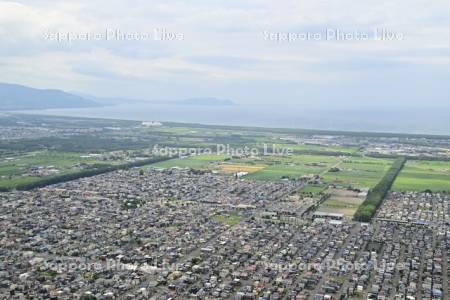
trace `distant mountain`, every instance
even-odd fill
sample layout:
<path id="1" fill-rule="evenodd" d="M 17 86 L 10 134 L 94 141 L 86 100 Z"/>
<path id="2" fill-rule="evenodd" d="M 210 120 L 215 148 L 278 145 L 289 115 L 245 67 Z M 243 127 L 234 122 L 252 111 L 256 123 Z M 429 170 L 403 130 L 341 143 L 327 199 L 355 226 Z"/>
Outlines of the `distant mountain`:
<path id="1" fill-rule="evenodd" d="M 99 97 L 88 94 L 81 93 L 77 92 L 72 93 L 86 99 L 89 99 L 106 106 L 112 105 L 129 104 L 138 104 L 175 105 L 198 106 L 227 106 L 238 105 L 230 100 L 225 99 L 221 99 L 210 97 L 201 97 L 178 100 L 144 99 L 127 98 L 115 97 Z"/>
<path id="2" fill-rule="evenodd" d="M 97 103 L 105 106 L 116 105 L 124 104 L 124 103 L 128 104 L 130 103 L 134 104 L 143 103 L 149 103 L 149 101 L 140 99 L 127 98 L 115 97 L 99 97 L 88 94 L 77 92 L 71 92 L 72 94 L 77 95 L 83 98 L 87 99 L 92 100 Z"/>
<path id="3" fill-rule="evenodd" d="M 37 89 L 15 84 L 0 83 L 0 111 L 15 110 L 43 109 L 56 108 L 70 108 L 93 107 L 102 106 L 103 105 L 92 100 L 59 90 L 49 89 Z"/>
<path id="4" fill-rule="evenodd" d="M 201 106 L 232 106 L 237 104 L 232 101 L 227 99 L 219 99 L 210 97 L 208 98 L 192 98 L 181 100 L 175 101 L 172 103 L 179 105 Z"/>

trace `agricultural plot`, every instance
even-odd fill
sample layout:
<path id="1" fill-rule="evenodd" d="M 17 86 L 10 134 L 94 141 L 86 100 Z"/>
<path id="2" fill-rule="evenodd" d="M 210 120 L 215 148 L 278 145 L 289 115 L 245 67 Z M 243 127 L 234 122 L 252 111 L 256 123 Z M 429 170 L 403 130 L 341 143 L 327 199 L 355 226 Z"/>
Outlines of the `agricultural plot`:
<path id="1" fill-rule="evenodd" d="M 280 180 L 284 178 L 299 178 L 303 176 L 311 176 L 321 174 L 339 162 L 339 158 L 332 156 L 299 155 L 291 155 L 293 156 L 275 157 L 277 156 L 264 157 L 258 162 L 266 166 L 264 169 L 248 175 L 245 178 L 257 180 Z"/>
<path id="2" fill-rule="evenodd" d="M 408 160 L 406 164 L 394 183 L 393 188 L 394 191 L 423 191 L 430 190 L 434 192 L 446 191 L 450 191 L 450 162 L 440 161 L 420 161 Z"/>
<path id="3" fill-rule="evenodd" d="M 305 144 L 301 145 L 289 144 L 276 144 L 275 147 L 278 148 L 285 148 L 290 149 L 297 152 L 313 152 L 336 153 L 340 153 L 349 155 L 354 154 L 358 152 L 360 148 L 359 147 L 341 146 L 335 146 L 317 145 L 313 145 Z"/>
<path id="4" fill-rule="evenodd" d="M 13 188 L 18 185 L 26 183 L 31 183 L 45 176 L 64 174 L 80 170 L 81 168 L 96 164 L 103 164 L 105 163 L 93 157 L 86 157 L 81 153 L 74 153 L 54 151 L 39 151 L 37 152 L 31 152 L 16 156 L 9 157 L 5 157 L 0 160 L 0 188 Z"/>
<path id="5" fill-rule="evenodd" d="M 235 173 L 242 172 L 253 173 L 261 170 L 265 168 L 265 166 L 263 165 L 250 165 L 246 164 L 228 163 L 223 163 L 219 165 L 219 170 L 224 173 Z"/>
<path id="6" fill-rule="evenodd" d="M 372 188 L 378 183 L 392 164 L 392 160 L 363 157 L 360 158 L 352 157 L 346 159 L 337 166 L 338 170 L 333 172 L 329 171 L 322 176 L 327 183 L 332 183 L 344 187 L 350 186 L 354 188 Z"/>
<path id="7" fill-rule="evenodd" d="M 244 217 L 238 214 L 217 214 L 212 217 L 212 221 L 213 220 L 220 223 L 231 226 L 234 226 L 238 224 L 244 220 Z"/>
<path id="8" fill-rule="evenodd" d="M 300 195 L 301 194 L 319 194 L 325 191 L 326 189 L 326 187 L 322 185 L 307 185 L 303 187 L 299 190 Z"/>
<path id="9" fill-rule="evenodd" d="M 351 219 L 357 210 L 359 206 L 364 202 L 365 197 L 357 192 L 349 190 L 337 189 L 331 188 L 326 190 L 326 193 L 330 194 L 330 197 L 319 206 L 318 211 L 322 212 L 335 213 L 340 213 Z"/>
<path id="10" fill-rule="evenodd" d="M 0 175 L 20 174 L 21 172 L 25 171 L 32 166 L 44 166 L 51 165 L 60 167 L 70 165 L 81 161 L 86 162 L 90 162 L 95 161 L 95 159 L 81 158 L 82 154 L 61 152 L 45 151 L 41 152 L 33 152 L 27 153 L 23 155 L 4 158 L 0 161 Z"/>
<path id="11" fill-rule="evenodd" d="M 168 168 L 177 167 L 182 168 L 205 169 L 212 169 L 218 166 L 216 164 L 230 157 L 225 155 L 195 155 L 197 156 L 192 156 L 184 158 L 177 158 L 165 161 L 150 165 L 151 167 L 164 168 Z"/>
<path id="12" fill-rule="evenodd" d="M 13 189 L 17 187 L 18 185 L 34 183 L 34 182 L 38 181 L 41 177 L 35 176 L 26 176 L 22 177 L 20 176 L 16 176 L 9 179 L 0 179 L 0 189 Z"/>
<path id="13" fill-rule="evenodd" d="M 173 167 L 216 170 L 229 174 L 241 172 L 245 172 L 250 173 L 244 178 L 254 180 L 275 181 L 287 178 L 299 178 L 305 176 L 310 177 L 316 175 L 320 175 L 326 184 L 334 184 L 338 186 L 346 187 L 350 186 L 356 188 L 371 188 L 377 184 L 391 165 L 392 160 L 384 159 L 360 157 L 350 157 L 344 158 L 335 156 L 321 155 L 301 155 L 297 154 L 288 156 L 268 156 L 241 158 L 231 158 L 225 155 L 200 155 L 183 158 L 178 158 L 154 164 L 151 166 L 162 168 L 169 168 Z M 333 167 L 336 171 L 332 172 Z"/>

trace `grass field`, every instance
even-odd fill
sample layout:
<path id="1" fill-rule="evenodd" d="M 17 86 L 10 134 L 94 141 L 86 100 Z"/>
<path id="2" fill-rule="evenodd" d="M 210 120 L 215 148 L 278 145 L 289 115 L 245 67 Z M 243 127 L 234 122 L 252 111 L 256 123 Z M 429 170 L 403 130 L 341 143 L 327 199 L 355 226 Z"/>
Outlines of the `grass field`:
<path id="1" fill-rule="evenodd" d="M 26 184 L 35 182 L 41 178 L 36 176 L 18 177 L 17 176 L 10 179 L 0 179 L 0 188 L 13 189 L 17 186 L 22 184 Z"/>
<path id="2" fill-rule="evenodd" d="M 350 157 L 344 158 L 335 156 L 321 155 L 303 155 L 298 154 L 287 156 L 263 156 L 259 158 L 237 158 L 231 159 L 227 156 L 223 155 L 199 155 L 181 159 L 179 158 L 158 163 L 151 166 L 163 168 L 178 167 L 188 167 L 196 169 L 205 169 L 218 170 L 225 173 L 248 172 L 245 178 L 253 180 L 276 181 L 285 178 L 299 178 L 303 176 L 321 175 L 326 183 L 332 183 L 342 187 L 371 188 L 377 184 L 391 165 L 392 161 L 388 159 L 361 157 Z M 338 167 L 340 171 L 334 172 L 328 171 L 334 166 Z"/>
<path id="3" fill-rule="evenodd" d="M 225 155 L 195 155 L 197 156 L 192 156 L 185 158 L 177 158 L 150 165 L 150 166 L 160 168 L 168 168 L 177 167 L 182 168 L 205 169 L 210 169 L 216 166 L 213 164 L 223 161 L 230 157 Z"/>
<path id="4" fill-rule="evenodd" d="M 244 220 L 244 217 L 238 214 L 217 214 L 219 215 L 215 215 L 211 218 L 215 221 L 226 225 L 233 226 L 234 226 L 238 224 Z"/>
<path id="5" fill-rule="evenodd" d="M 301 155 L 300 155 L 291 155 L 293 156 L 275 157 L 264 157 L 261 162 L 263 164 L 267 166 L 265 168 L 259 171 L 248 175 L 245 178 L 257 180 L 279 180 L 286 177 L 297 178 L 304 176 L 320 174 L 339 161 L 339 158 L 332 156 Z"/>
<path id="6" fill-rule="evenodd" d="M 317 194 L 321 193 L 325 191 L 326 187 L 322 185 L 308 185 L 303 187 L 299 190 L 300 195 L 301 194 Z"/>
<path id="7" fill-rule="evenodd" d="M 259 180 L 279 180 L 286 176 L 298 178 L 304 175 L 318 174 L 327 170 L 331 166 L 338 162 L 340 158 L 330 156 L 296 155 L 280 157 L 272 156 L 265 156 L 259 159 L 252 158 L 232 159 L 222 162 L 230 156 L 222 155 L 199 155 L 181 159 L 178 158 L 151 165 L 153 167 L 165 168 L 178 167 L 188 167 L 198 169 L 209 169 L 218 170 L 227 173 L 246 172 L 251 173 L 244 178 Z"/>
<path id="8" fill-rule="evenodd" d="M 318 211 L 334 213 L 340 213 L 344 214 L 347 218 L 352 218 L 359 206 L 364 201 L 364 197 L 359 197 L 357 192 L 349 191 L 350 190 L 334 189 L 330 188 L 325 191 L 330 194 L 330 198 L 323 202 L 318 209 Z"/>
<path id="9" fill-rule="evenodd" d="M 358 152 L 359 151 L 359 147 L 340 146 L 330 146 L 314 145 L 304 144 L 306 145 L 284 144 L 275 144 L 276 149 L 277 148 L 284 148 L 291 149 L 294 151 L 300 151 L 309 152 L 307 151 L 316 152 L 338 152 L 346 154 L 353 154 Z"/>
<path id="10" fill-rule="evenodd" d="M 41 151 L 39 152 L 32 152 L 22 155 L 14 157 L 11 157 L 11 159 L 3 159 L 0 163 L 0 176 L 7 175 L 14 175 L 21 174 L 26 171 L 28 171 L 31 166 L 45 166 L 66 167 L 81 162 L 87 163 L 91 162 L 92 163 L 97 161 L 92 158 L 81 158 L 82 153 L 72 153 L 52 151 Z"/>
<path id="11" fill-rule="evenodd" d="M 0 188 L 13 188 L 18 185 L 25 183 L 31 183 L 42 178 L 34 174 L 34 175 L 30 173 L 33 166 L 40 167 L 48 167 L 52 166 L 58 170 L 59 170 L 59 174 L 69 173 L 81 169 L 75 165 L 80 163 L 91 164 L 100 164 L 105 163 L 94 158 L 82 158 L 83 153 L 74 153 L 55 151 L 38 151 L 36 152 L 31 152 L 7 158 L 3 158 L 0 162 Z"/>
<path id="12" fill-rule="evenodd" d="M 285 177 L 297 178 L 306 175 L 321 175 L 326 183 L 331 183 L 346 187 L 351 186 L 357 188 L 371 188 L 377 184 L 391 165 L 392 160 L 375 158 L 361 157 L 341 158 L 333 156 L 317 155 L 294 155 L 287 157 L 267 157 L 258 162 L 267 166 L 263 170 L 247 175 L 246 178 L 260 180 L 278 180 Z M 328 172 L 333 165 L 341 169 L 337 172 Z"/>
<path id="13" fill-rule="evenodd" d="M 409 160 L 395 181 L 393 186 L 393 190 L 398 191 L 421 191 L 430 190 L 434 192 L 445 191 L 450 191 L 450 162 L 438 161 L 415 161 Z"/>
<path id="14" fill-rule="evenodd" d="M 352 157 L 345 160 L 339 165 L 340 171 L 336 172 L 328 172 L 322 176 L 327 183 L 333 183 L 344 187 L 351 186 L 357 188 L 373 188 L 381 179 L 389 168 L 392 163 L 392 160 L 384 159 L 363 157 L 359 158 Z"/>

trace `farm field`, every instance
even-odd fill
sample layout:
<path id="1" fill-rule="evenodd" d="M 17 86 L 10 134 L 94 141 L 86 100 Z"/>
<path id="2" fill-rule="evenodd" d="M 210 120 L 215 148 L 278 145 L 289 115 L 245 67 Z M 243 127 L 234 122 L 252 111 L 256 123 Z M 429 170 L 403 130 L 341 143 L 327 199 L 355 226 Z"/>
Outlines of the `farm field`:
<path id="1" fill-rule="evenodd" d="M 182 167 L 188 167 L 196 169 L 205 169 L 216 170 L 226 173 L 249 172 L 244 178 L 254 180 L 274 181 L 286 178 L 299 178 L 303 176 L 309 176 L 320 175 L 326 184 L 334 184 L 338 186 L 346 187 L 350 186 L 356 188 L 370 188 L 376 185 L 388 169 L 392 161 L 387 159 L 370 158 L 362 157 L 341 157 L 325 155 L 303 155 L 297 154 L 288 156 L 269 156 L 242 158 L 231 158 L 225 155 L 200 155 L 183 158 L 178 158 L 151 165 L 160 168 Z M 340 171 L 334 172 L 330 172 L 331 167 L 338 167 Z"/>
<path id="2" fill-rule="evenodd" d="M 64 174 L 80 170 L 83 163 L 86 166 L 97 164 L 106 164 L 104 162 L 92 157 L 82 157 L 84 153 L 75 153 L 55 151 L 36 151 L 14 156 L 6 157 L 0 161 L 0 188 L 14 188 L 17 184 L 31 183 L 42 178 L 43 173 L 47 176 Z"/>
<path id="3" fill-rule="evenodd" d="M 354 191 L 348 190 L 330 188 L 326 190 L 326 193 L 330 194 L 330 197 L 326 200 L 319 206 L 318 211 L 332 213 L 342 213 L 346 217 L 351 219 L 357 210 L 360 204 L 364 201 L 365 197 L 361 195 Z"/>
<path id="4" fill-rule="evenodd" d="M 244 178 L 259 180 L 280 180 L 285 177 L 293 177 L 297 178 L 306 175 L 312 175 L 324 172 L 330 167 L 339 162 L 339 158 L 331 156 L 296 155 L 280 157 L 272 156 L 264 156 L 260 158 L 240 158 L 230 159 L 230 157 L 225 155 L 199 155 L 181 159 L 178 158 L 150 165 L 153 167 L 165 168 L 178 167 L 187 167 L 197 169 L 204 169 L 217 170 L 226 173 L 246 172 L 250 173 Z"/>
<path id="5" fill-rule="evenodd" d="M 342 146 L 332 146 L 304 144 L 300 145 L 292 144 L 275 144 L 276 149 L 277 148 L 286 148 L 294 150 L 292 151 L 296 151 L 309 152 L 307 151 L 316 152 L 334 152 L 338 153 L 339 152 L 345 154 L 354 154 L 358 152 L 359 151 L 359 147 Z"/>
<path id="6" fill-rule="evenodd" d="M 303 187 L 299 190 L 300 195 L 301 194 L 318 194 L 324 192 L 326 189 L 326 187 L 322 185 L 307 185 Z"/>
<path id="7" fill-rule="evenodd" d="M 280 180 L 284 178 L 298 178 L 304 176 L 315 175 L 320 174 L 326 171 L 331 167 L 339 162 L 339 158 L 332 156 L 302 155 L 294 155 L 286 157 L 278 157 L 274 156 L 268 157 L 263 157 L 262 160 L 257 162 L 267 166 L 263 169 L 249 175 L 244 178 L 258 180 Z"/>
<path id="8" fill-rule="evenodd" d="M 275 181 L 287 178 L 299 178 L 303 176 L 321 175 L 325 184 L 334 184 L 341 187 L 366 188 L 371 188 L 379 182 L 391 165 L 392 160 L 386 159 L 362 157 L 343 157 L 324 155 L 303 155 L 297 154 L 288 156 L 268 156 L 241 158 L 231 158 L 225 155 L 200 155 L 183 158 L 178 158 L 151 165 L 160 168 L 182 167 L 188 167 L 196 169 L 207 169 L 220 171 L 226 173 L 249 172 L 244 178 L 252 180 Z M 334 172 L 329 170 L 334 166 L 339 170 Z"/>
<path id="9" fill-rule="evenodd" d="M 450 162 L 440 161 L 421 161 L 408 160 L 405 166 L 395 181 L 393 187 L 393 191 L 423 191 L 430 190 L 434 192 L 446 191 L 450 191 Z"/>
<path id="10" fill-rule="evenodd" d="M 177 158 L 165 161 L 150 165 L 148 165 L 152 167 L 163 168 L 168 168 L 177 167 L 182 168 L 205 169 L 212 169 L 216 167 L 216 164 L 230 157 L 229 156 L 223 155 L 215 155 L 200 155 L 192 156 L 185 158 Z"/>
<path id="11" fill-rule="evenodd" d="M 302 176 L 315 175 L 320 175 L 326 184 L 333 184 L 344 187 L 365 188 L 370 188 L 374 186 L 379 182 L 391 165 L 392 160 L 375 158 L 361 157 L 342 157 L 322 155 L 293 155 L 288 157 L 264 157 L 256 163 L 267 166 L 263 169 L 249 175 L 245 178 L 259 180 L 278 180 L 289 177 L 297 178 Z M 334 172 L 329 171 L 333 166 L 340 170 Z"/>
<path id="12" fill-rule="evenodd" d="M 39 152 L 31 152 L 21 155 L 4 158 L 0 162 L 0 175 L 7 175 L 20 174 L 21 172 L 34 165 L 52 165 L 56 167 L 61 167 L 70 165 L 76 163 L 81 162 L 93 162 L 97 160 L 90 158 L 82 158 L 83 153 L 74 153 L 51 151 L 41 151 Z"/>
<path id="13" fill-rule="evenodd" d="M 244 172 L 253 173 L 261 170 L 265 168 L 265 166 L 263 165 L 250 165 L 246 164 L 228 163 L 221 163 L 219 166 L 219 170 L 224 173 L 233 173 Z"/>
<path id="14" fill-rule="evenodd" d="M 335 184 L 339 186 L 346 187 L 350 186 L 354 188 L 372 188 L 378 183 L 392 164 L 392 160 L 366 157 L 350 157 L 352 158 L 347 158 L 338 166 L 340 171 L 334 172 L 328 172 L 323 175 L 325 182 Z"/>

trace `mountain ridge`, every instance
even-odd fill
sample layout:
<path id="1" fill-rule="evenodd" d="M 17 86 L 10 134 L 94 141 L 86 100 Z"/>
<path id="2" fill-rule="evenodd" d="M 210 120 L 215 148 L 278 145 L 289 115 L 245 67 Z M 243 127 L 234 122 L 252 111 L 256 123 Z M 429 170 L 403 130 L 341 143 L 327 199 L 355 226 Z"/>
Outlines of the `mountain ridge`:
<path id="1" fill-rule="evenodd" d="M 95 107 L 103 106 L 101 104 L 93 100 L 89 99 L 60 90 L 56 89 L 38 89 L 18 84 L 6 83 L 0 83 L 0 111 L 26 110 L 60 108 L 72 108 Z"/>

